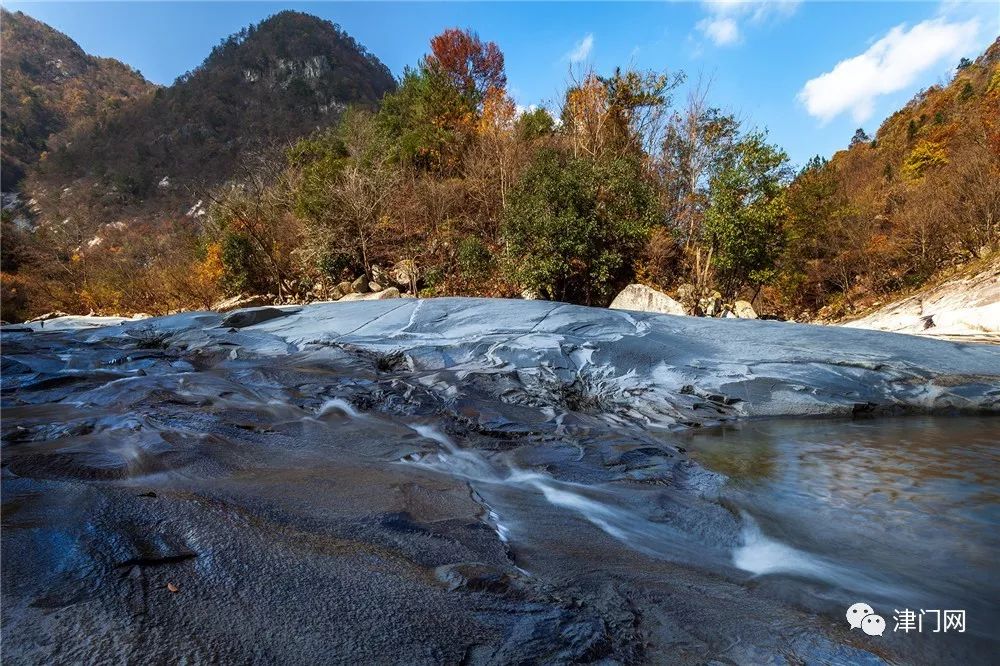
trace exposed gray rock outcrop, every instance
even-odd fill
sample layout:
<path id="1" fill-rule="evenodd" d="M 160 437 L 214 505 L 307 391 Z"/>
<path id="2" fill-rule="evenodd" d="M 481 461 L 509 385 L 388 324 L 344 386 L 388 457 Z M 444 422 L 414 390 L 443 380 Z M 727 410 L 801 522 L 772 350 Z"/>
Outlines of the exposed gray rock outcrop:
<path id="1" fill-rule="evenodd" d="M 400 298 L 400 292 L 395 286 L 390 288 L 368 293 L 354 293 L 346 295 L 340 299 L 341 302 L 360 301 L 382 300 Z"/>
<path id="2" fill-rule="evenodd" d="M 638 284 L 631 284 L 621 291 L 614 299 L 609 307 L 618 310 L 627 310 L 663 314 L 686 315 L 683 305 L 665 294 L 650 287 Z"/>

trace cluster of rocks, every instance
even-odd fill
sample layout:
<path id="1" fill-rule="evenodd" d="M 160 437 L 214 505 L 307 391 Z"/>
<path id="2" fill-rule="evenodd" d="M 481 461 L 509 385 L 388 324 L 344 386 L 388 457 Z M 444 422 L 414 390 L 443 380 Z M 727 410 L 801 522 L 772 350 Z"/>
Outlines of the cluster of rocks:
<path id="1" fill-rule="evenodd" d="M 273 294 L 257 295 L 238 295 L 219 301 L 212 306 L 213 311 L 226 312 L 239 309 L 269 305 L 309 303 L 319 301 L 355 301 L 415 297 L 419 275 L 418 266 L 411 260 L 401 260 L 387 270 L 375 264 L 371 268 L 371 275 L 364 274 L 351 281 L 342 281 L 336 284 L 329 284 L 323 281 L 318 281 L 304 297 L 281 298 Z"/>
<path id="2" fill-rule="evenodd" d="M 755 319 L 759 317 L 749 301 L 737 300 L 733 303 L 726 303 L 718 290 L 704 295 L 692 284 L 682 284 L 677 291 L 677 299 L 672 298 L 666 294 L 645 285 L 631 284 L 621 291 L 610 304 L 611 309 L 629 310 L 677 315 L 750 319 Z"/>

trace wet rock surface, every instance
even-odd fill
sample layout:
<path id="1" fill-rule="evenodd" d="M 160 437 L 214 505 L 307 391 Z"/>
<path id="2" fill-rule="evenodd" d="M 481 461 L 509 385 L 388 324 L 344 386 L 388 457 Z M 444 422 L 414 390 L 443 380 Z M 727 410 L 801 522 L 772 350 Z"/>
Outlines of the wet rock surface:
<path id="1" fill-rule="evenodd" d="M 735 564 L 734 553 L 747 546 L 747 519 L 727 498 L 727 476 L 691 458 L 682 433 L 751 416 L 802 414 L 849 415 L 862 403 L 871 411 L 996 411 L 1000 402 L 1000 353 L 995 349 L 868 332 L 764 322 L 710 321 L 597 310 L 543 302 L 444 299 L 336 303 L 270 313 L 271 307 L 239 312 L 241 327 L 213 313 L 187 314 L 91 329 L 3 333 L 3 657 L 13 663 L 181 662 L 292 663 L 880 663 L 887 661 L 985 663 L 996 643 L 980 635 L 918 650 L 904 643 L 877 644 L 849 632 L 838 609 L 855 592 L 795 571 L 761 577 Z"/>

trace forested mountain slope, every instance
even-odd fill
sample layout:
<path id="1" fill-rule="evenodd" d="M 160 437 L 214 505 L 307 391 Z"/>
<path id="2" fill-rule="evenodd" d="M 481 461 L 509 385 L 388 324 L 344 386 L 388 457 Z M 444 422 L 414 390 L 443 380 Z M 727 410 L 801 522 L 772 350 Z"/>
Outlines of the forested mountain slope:
<path id="1" fill-rule="evenodd" d="M 0 39 L 3 51 L 0 60 L 0 73 L 2 97 L 2 188 L 6 191 L 13 189 L 47 148 L 50 135 L 64 130 L 79 120 L 120 109 L 126 101 L 151 92 L 154 86 L 145 80 L 140 73 L 114 59 L 90 56 L 67 36 L 22 13 L 0 10 Z"/>
<path id="2" fill-rule="evenodd" d="M 786 294 L 792 303 L 808 309 L 831 303 L 828 313 L 837 316 L 890 292 L 914 288 L 942 268 L 991 254 L 1000 238 L 1000 38 L 974 61 L 962 60 L 950 82 L 924 90 L 884 122 L 872 138 L 859 129 L 848 149 L 836 153 L 829 161 L 814 160 L 796 179 L 788 190 L 790 246 L 783 269 Z"/>
<path id="3" fill-rule="evenodd" d="M 27 192 L 37 200 L 41 220 L 110 221 L 121 216 L 180 215 L 191 206 L 198 193 L 236 173 L 247 153 L 263 146 L 286 142 L 334 122 L 350 104 L 374 108 L 385 92 L 393 89 L 395 81 L 385 66 L 333 23 L 305 14 L 286 10 L 223 40 L 197 69 L 178 78 L 176 82 L 125 107 L 100 114 L 60 135 L 50 153 L 28 179 Z"/>

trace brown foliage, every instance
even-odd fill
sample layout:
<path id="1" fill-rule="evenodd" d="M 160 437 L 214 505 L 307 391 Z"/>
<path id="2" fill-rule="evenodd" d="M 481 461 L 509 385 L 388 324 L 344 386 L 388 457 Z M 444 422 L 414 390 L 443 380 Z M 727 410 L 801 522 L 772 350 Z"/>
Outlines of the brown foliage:
<path id="1" fill-rule="evenodd" d="M 438 70 L 447 75 L 457 89 L 480 102 L 485 99 L 490 89 L 504 90 L 507 82 L 503 55 L 495 42 L 482 42 L 477 34 L 469 30 L 450 28 L 430 40 L 431 53 L 426 58 L 427 65 Z"/>

